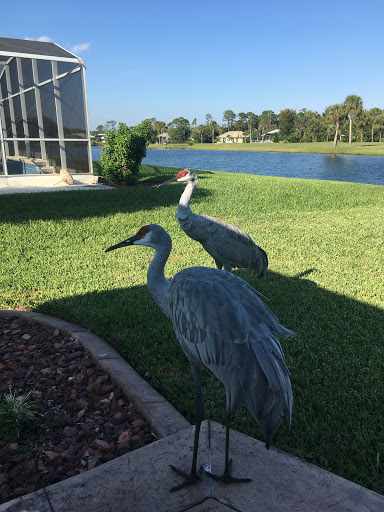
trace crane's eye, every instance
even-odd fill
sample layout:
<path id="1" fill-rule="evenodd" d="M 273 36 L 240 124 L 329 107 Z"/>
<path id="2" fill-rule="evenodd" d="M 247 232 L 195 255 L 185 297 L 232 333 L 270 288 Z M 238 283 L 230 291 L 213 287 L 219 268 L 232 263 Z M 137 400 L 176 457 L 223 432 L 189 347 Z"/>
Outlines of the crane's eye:
<path id="1" fill-rule="evenodd" d="M 136 236 L 137 236 L 138 240 L 139 239 L 143 238 L 150 230 L 149 226 L 147 225 L 142 227 L 141 227 Z"/>
<path id="2" fill-rule="evenodd" d="M 178 177 L 181 178 L 187 175 L 190 172 L 187 170 L 181 170 L 180 172 L 179 170 Z"/>

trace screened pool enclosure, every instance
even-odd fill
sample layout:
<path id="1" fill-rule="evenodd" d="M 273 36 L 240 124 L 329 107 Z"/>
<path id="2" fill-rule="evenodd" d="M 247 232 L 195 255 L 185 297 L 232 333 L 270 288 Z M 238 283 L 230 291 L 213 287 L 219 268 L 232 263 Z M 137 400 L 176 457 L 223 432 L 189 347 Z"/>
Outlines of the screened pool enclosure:
<path id="1" fill-rule="evenodd" d="M 0 39 L 0 176 L 59 173 L 62 168 L 71 173 L 92 173 L 92 165 L 85 83 L 85 69 L 84 62 L 73 54 L 53 43 L 4 38 Z"/>

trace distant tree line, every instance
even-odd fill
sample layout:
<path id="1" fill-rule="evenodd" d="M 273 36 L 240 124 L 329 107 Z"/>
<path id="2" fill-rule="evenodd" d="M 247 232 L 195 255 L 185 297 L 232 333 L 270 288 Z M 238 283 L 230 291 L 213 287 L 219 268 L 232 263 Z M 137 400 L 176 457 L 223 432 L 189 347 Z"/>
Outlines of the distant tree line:
<path id="1" fill-rule="evenodd" d="M 228 131 L 242 131 L 247 137 L 246 141 L 263 140 L 264 134 L 273 130 L 280 129 L 273 136 L 273 142 L 309 142 L 332 141 L 335 147 L 340 139 L 347 140 L 350 146 L 353 141 L 368 142 L 381 142 L 384 128 L 384 110 L 376 107 L 368 110 L 364 108 L 362 98 L 356 95 L 348 95 L 344 102 L 328 106 L 322 114 L 305 108 L 298 111 L 289 108 L 282 110 L 277 114 L 270 110 L 265 110 L 260 114 L 241 112 L 237 114 L 231 110 L 226 110 L 223 114 L 221 124 L 214 120 L 211 114 L 206 114 L 204 123 L 198 124 L 196 118 L 191 122 L 183 117 L 178 117 L 167 123 L 153 118 L 147 119 L 149 130 L 149 142 L 155 143 L 161 133 L 168 132 L 170 139 L 175 142 L 184 142 L 193 138 L 194 142 L 209 143 L 214 143 L 219 135 Z M 104 126 L 100 125 L 90 134 L 105 133 L 109 130 L 116 130 L 117 121 L 108 121 Z"/>

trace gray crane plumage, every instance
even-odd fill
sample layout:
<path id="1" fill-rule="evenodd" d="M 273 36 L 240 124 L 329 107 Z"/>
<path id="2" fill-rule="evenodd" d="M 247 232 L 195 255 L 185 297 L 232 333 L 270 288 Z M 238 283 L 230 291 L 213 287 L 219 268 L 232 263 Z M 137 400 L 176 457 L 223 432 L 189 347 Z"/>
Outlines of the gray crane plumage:
<path id="1" fill-rule="evenodd" d="M 229 271 L 233 268 L 246 268 L 252 271 L 257 278 L 265 277 L 268 265 L 267 253 L 255 243 L 250 235 L 235 226 L 213 217 L 194 214 L 190 208 L 190 200 L 198 182 L 197 175 L 186 169 L 179 172 L 177 176 L 160 185 L 174 181 L 186 183 L 186 187 L 180 199 L 176 217 L 182 230 L 191 238 L 199 242 L 215 261 L 217 268 Z"/>
<path id="2" fill-rule="evenodd" d="M 194 482 L 198 477 L 196 470 L 197 451 L 200 426 L 203 416 L 199 373 L 201 367 L 213 373 L 224 385 L 226 392 L 227 431 L 225 469 L 222 478 L 224 482 L 239 481 L 231 476 L 228 455 L 230 419 L 241 404 L 245 404 L 261 427 L 268 448 L 275 437 L 283 416 L 290 426 L 292 411 L 292 392 L 288 369 L 277 337 L 288 337 L 296 335 L 278 323 L 276 318 L 263 301 L 263 296 L 238 276 L 212 268 L 192 267 L 179 271 L 170 282 L 165 278 L 164 267 L 172 248 L 172 242 L 168 233 L 160 226 L 152 224 L 140 229 L 136 235 L 111 247 L 107 251 L 130 245 L 142 245 L 154 248 L 156 253 L 148 269 L 147 280 L 149 291 L 157 304 L 170 319 L 179 342 L 190 362 L 194 376 L 196 395 L 196 419 L 195 442 L 191 473 L 187 475 L 173 467 L 178 473 L 183 475 L 188 483 Z M 186 484 L 180 484 L 175 490 Z"/>
<path id="3" fill-rule="evenodd" d="M 288 370 L 277 336 L 285 337 L 294 336 L 292 332 L 282 327 L 263 301 L 260 294 L 240 278 L 230 273 L 221 273 L 217 270 L 204 267 L 192 267 L 177 273 L 170 283 L 168 294 L 168 315 L 171 319 L 180 344 L 190 361 L 210 371 L 224 384 L 226 391 L 226 412 L 232 417 L 242 402 L 246 405 L 262 429 L 267 447 L 272 442 L 277 432 L 282 413 L 290 425 L 292 410 L 292 394 Z"/>

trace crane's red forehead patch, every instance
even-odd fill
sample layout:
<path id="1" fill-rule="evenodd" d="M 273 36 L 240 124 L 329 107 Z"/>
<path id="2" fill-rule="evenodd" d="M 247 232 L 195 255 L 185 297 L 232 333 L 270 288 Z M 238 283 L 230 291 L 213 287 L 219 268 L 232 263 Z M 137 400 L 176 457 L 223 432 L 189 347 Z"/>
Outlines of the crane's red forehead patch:
<path id="1" fill-rule="evenodd" d="M 150 227 L 148 225 L 144 225 L 146 226 L 141 227 L 136 236 L 137 236 L 138 240 L 139 239 L 143 238 L 150 230 Z"/>
<path id="2" fill-rule="evenodd" d="M 178 177 L 181 178 L 185 176 L 189 173 L 189 170 L 185 169 L 180 171 L 179 170 Z"/>

